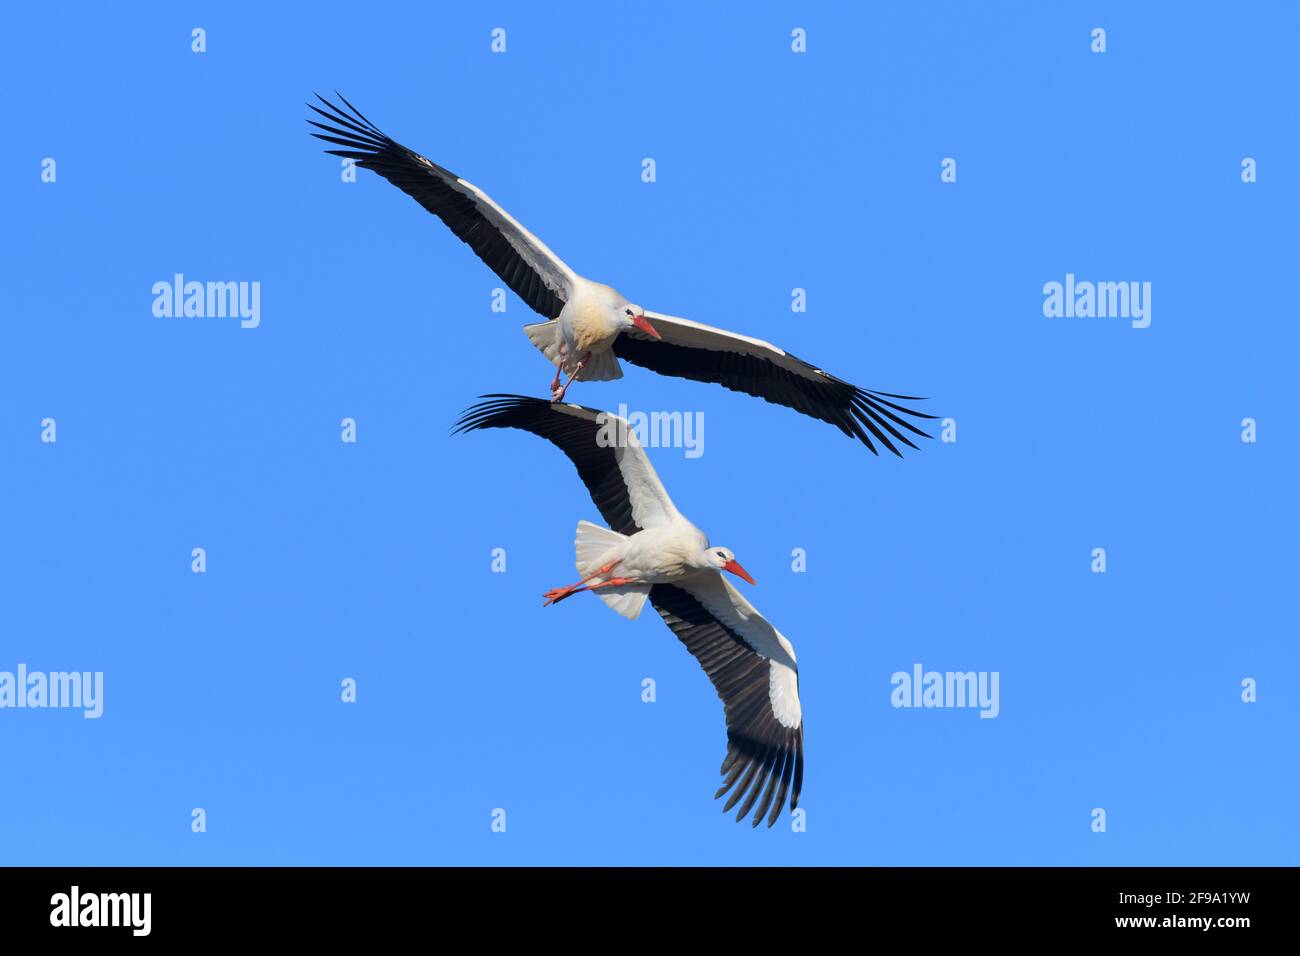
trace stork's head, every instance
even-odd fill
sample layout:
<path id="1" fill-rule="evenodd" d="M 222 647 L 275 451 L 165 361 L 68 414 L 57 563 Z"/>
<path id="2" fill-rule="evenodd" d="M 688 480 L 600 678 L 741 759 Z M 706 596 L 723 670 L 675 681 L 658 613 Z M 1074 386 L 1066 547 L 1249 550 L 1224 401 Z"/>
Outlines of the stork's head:
<path id="1" fill-rule="evenodd" d="M 661 339 L 660 335 L 644 316 L 644 311 L 640 306 L 633 303 L 624 303 L 619 309 L 619 321 L 624 328 L 630 328 L 634 327 L 657 340 Z"/>
<path id="2" fill-rule="evenodd" d="M 747 571 L 736 561 L 734 553 L 725 547 L 709 547 L 704 553 L 704 559 L 707 566 L 720 571 L 726 571 L 743 579 L 752 585 L 757 584 Z"/>

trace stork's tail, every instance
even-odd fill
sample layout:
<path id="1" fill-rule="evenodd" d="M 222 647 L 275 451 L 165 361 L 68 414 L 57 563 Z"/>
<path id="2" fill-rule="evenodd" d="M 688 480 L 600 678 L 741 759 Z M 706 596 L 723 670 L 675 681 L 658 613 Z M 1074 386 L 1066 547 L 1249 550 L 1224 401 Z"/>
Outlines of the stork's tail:
<path id="1" fill-rule="evenodd" d="M 590 575 L 613 559 L 615 550 L 626 540 L 626 536 L 581 519 L 578 524 L 575 541 L 576 565 L 579 574 L 584 577 Z M 639 584 L 597 589 L 593 592 L 618 614 L 633 620 L 639 616 L 649 592 L 651 586 Z M 619 572 L 617 567 L 611 572 L 611 576 L 617 576 Z M 598 579 L 589 583 L 600 583 Z"/>
<path id="2" fill-rule="evenodd" d="M 541 351 L 551 363 L 560 367 L 565 374 L 573 373 L 580 356 L 575 354 L 561 355 L 560 338 L 556 319 L 545 322 L 526 325 L 522 328 L 532 344 Z M 592 355 L 578 376 L 578 381 L 607 381 L 619 379 L 623 374 L 619 363 L 611 348 Z"/>
<path id="3" fill-rule="evenodd" d="M 554 320 L 526 325 L 522 328 L 532 344 L 540 350 L 552 364 L 559 364 L 560 360 L 558 328 L 558 322 Z"/>
<path id="4" fill-rule="evenodd" d="M 619 363 L 612 349 L 608 349 L 602 352 L 593 353 L 578 376 L 578 381 L 609 381 L 622 378 L 623 374 Z"/>

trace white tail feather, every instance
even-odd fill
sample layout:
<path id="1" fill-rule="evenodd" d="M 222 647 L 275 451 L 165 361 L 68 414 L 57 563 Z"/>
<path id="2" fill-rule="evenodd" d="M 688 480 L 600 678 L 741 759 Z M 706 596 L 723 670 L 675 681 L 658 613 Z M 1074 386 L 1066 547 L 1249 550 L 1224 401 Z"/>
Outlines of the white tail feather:
<path id="1" fill-rule="evenodd" d="M 522 328 L 532 344 L 544 353 L 547 359 L 554 364 L 559 364 L 560 358 L 558 328 L 558 322 L 554 320 L 526 325 Z"/>
<path id="2" fill-rule="evenodd" d="M 585 578 L 618 557 L 626 536 L 581 519 L 578 524 L 575 541 L 576 566 L 579 574 Z M 598 588 L 593 592 L 616 613 L 633 620 L 639 616 L 649 592 L 650 585 L 625 585 L 611 588 Z M 616 566 L 610 573 L 611 577 L 619 575 Z M 598 583 L 603 579 L 597 578 L 588 584 Z"/>
<path id="3" fill-rule="evenodd" d="M 644 605 L 650 589 L 650 585 L 640 584 L 597 589 L 595 593 L 612 609 L 617 613 L 631 620 L 635 620 L 639 615 Z"/>
<path id="4" fill-rule="evenodd" d="M 577 377 L 579 381 L 607 381 L 619 379 L 623 374 L 619 363 L 612 349 L 601 352 L 594 352 Z"/>
<path id="5" fill-rule="evenodd" d="M 576 566 L 580 575 L 585 577 L 593 573 L 618 555 L 612 553 L 627 539 L 624 535 L 581 519 L 577 526 L 575 542 Z"/>
<path id="6" fill-rule="evenodd" d="M 572 374 L 580 357 L 575 354 L 561 355 L 561 340 L 556 319 L 545 322 L 526 325 L 522 328 L 532 344 L 541 351 L 551 363 L 561 367 L 566 374 Z M 617 358 L 611 349 L 593 354 L 578 376 L 578 381 L 607 381 L 619 379 L 623 374 Z"/>

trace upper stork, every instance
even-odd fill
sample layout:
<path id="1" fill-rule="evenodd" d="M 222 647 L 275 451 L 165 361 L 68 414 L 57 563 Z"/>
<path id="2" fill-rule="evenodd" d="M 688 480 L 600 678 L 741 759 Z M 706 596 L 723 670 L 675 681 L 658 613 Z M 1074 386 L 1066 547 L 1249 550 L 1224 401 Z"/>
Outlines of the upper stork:
<path id="1" fill-rule="evenodd" d="M 636 619 L 647 599 L 702 666 L 725 705 L 729 749 L 720 769 L 724 778 L 715 798 L 731 791 L 724 813 L 739 803 L 738 822 L 754 809 L 753 827 L 766 815 L 769 828 L 775 823 L 789 792 L 791 810 L 796 808 L 803 780 L 803 729 L 794 647 L 724 578 L 722 571 L 755 583 L 728 548 L 711 545 L 707 537 L 676 509 L 635 435 L 623 418 L 588 408 L 511 395 L 491 395 L 466 411 L 455 429 L 516 428 L 537 434 L 557 446 L 576 466 L 608 528 L 579 520 L 575 544 L 579 582 L 545 592 L 547 605 L 589 590 L 622 616 Z"/>
<path id="2" fill-rule="evenodd" d="M 318 96 L 325 109 L 307 104 L 329 123 L 309 122 L 322 131 L 311 134 L 342 149 L 326 150 L 380 174 L 437 216 L 545 321 L 524 327 L 527 337 L 557 368 L 550 386 L 553 401 L 561 401 L 573 380 L 612 380 L 622 376 L 619 358 L 666 375 L 716 383 L 782 405 L 831 424 L 876 452 L 875 441 L 901 457 L 897 442 L 915 448 L 907 434 L 930 437 L 905 418 L 934 419 L 898 403 L 917 398 L 858 388 L 765 341 L 641 308 L 611 287 L 582 277 L 478 187 L 389 138 L 340 95 L 342 107 Z"/>

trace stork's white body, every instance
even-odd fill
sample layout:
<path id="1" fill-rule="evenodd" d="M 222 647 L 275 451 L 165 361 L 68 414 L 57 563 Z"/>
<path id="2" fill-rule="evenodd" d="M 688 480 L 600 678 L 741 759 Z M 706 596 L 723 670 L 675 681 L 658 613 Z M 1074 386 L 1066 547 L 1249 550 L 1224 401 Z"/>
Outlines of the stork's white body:
<path id="1" fill-rule="evenodd" d="M 573 299 L 567 303 L 558 320 L 557 335 L 568 354 L 607 351 L 625 326 L 615 320 L 620 308 L 629 302 L 612 287 L 580 278 Z"/>
<path id="2" fill-rule="evenodd" d="M 616 564 L 616 568 L 603 577 L 631 577 L 648 584 L 676 582 L 687 576 L 705 572 L 716 573 L 713 569 L 698 566 L 698 556 L 710 546 L 707 537 L 689 521 L 681 519 L 667 526 L 646 528 L 630 536 L 619 535 L 619 540 L 597 553 L 595 547 L 579 553 L 577 569 L 584 577 L 609 564 Z M 582 544 L 589 534 L 587 522 L 579 525 L 576 544 Z"/>
<path id="3" fill-rule="evenodd" d="M 572 294 L 557 320 L 525 326 L 525 334 L 562 373 L 572 375 L 580 362 L 585 362 L 577 375 L 578 381 L 606 381 L 622 378 L 622 371 L 612 348 L 615 341 L 628 327 L 619 317 L 630 302 L 612 287 L 573 274 L 571 282 Z"/>

